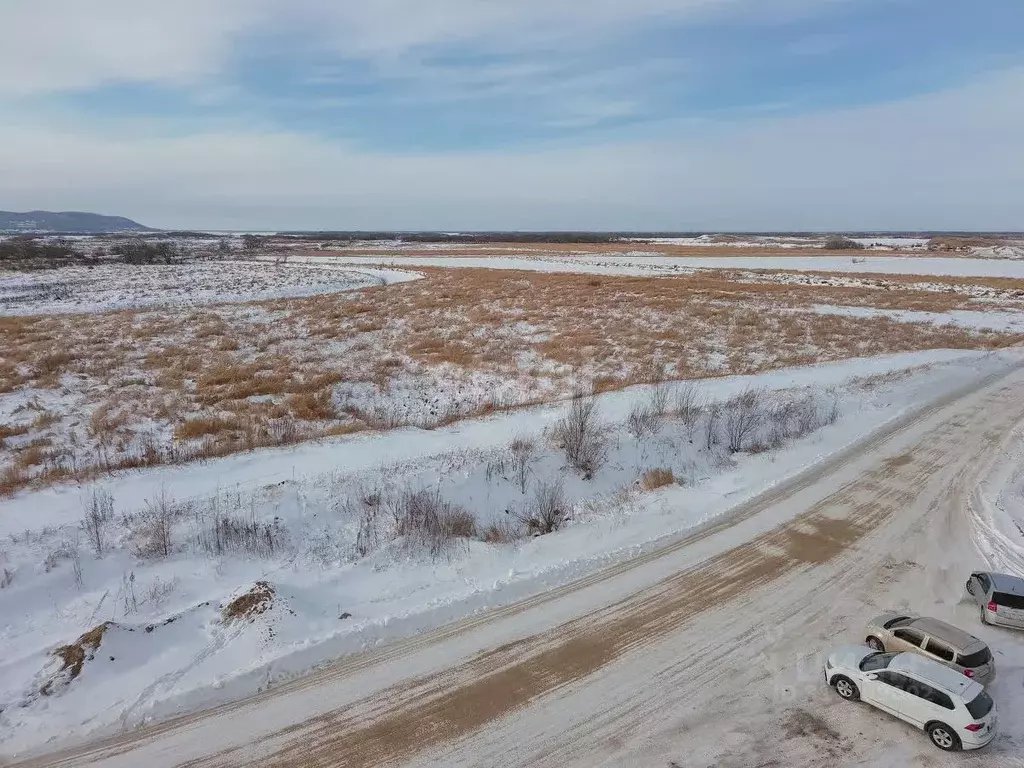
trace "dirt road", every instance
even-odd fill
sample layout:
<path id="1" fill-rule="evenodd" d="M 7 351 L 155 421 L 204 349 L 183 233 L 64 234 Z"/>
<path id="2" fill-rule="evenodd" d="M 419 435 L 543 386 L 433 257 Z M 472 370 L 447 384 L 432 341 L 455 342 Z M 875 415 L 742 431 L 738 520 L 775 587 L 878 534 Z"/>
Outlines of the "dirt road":
<path id="1" fill-rule="evenodd" d="M 965 571 L 977 566 L 964 502 L 1024 415 L 1024 373 L 1015 371 L 958 398 L 936 404 L 741 508 L 727 519 L 644 556 L 561 589 L 359 657 L 245 702 L 126 734 L 77 750 L 24 763 L 33 766 L 371 766 L 395 764 L 488 766 L 641 765 L 657 766 L 945 765 L 949 760 L 908 727 L 868 709 L 838 701 L 821 683 L 820 655 L 836 643 L 860 640 L 861 624 L 891 606 L 954 618 L 979 635 L 976 617 L 960 601 Z M 1017 752 L 1017 735 L 1010 729 L 970 764 L 1008 765 Z M 1001 685 L 1021 685 L 1023 673 L 1003 675 L 992 691 L 998 703 Z"/>

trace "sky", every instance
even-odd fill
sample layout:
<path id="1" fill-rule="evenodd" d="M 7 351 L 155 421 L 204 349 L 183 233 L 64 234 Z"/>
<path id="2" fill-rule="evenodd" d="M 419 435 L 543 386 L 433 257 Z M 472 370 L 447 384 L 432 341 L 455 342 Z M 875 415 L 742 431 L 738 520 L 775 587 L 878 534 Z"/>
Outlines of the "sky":
<path id="1" fill-rule="evenodd" d="M 83 210 L 127 216 L 154 227 L 207 229 L 592 230 L 1024 230 L 1024 2 L 1017 0 L 281 0 L 0 0 L 0 210 Z"/>

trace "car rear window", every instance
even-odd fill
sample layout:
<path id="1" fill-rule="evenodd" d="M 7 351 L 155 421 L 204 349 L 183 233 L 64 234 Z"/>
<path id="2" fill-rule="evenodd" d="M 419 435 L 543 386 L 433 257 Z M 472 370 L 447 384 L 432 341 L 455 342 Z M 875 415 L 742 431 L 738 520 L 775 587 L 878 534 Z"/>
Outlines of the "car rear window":
<path id="1" fill-rule="evenodd" d="M 966 705 L 969 712 L 976 721 L 988 714 L 993 709 L 993 701 L 986 691 L 982 691 L 977 697 Z"/>
<path id="2" fill-rule="evenodd" d="M 990 662 L 992 658 L 989 649 L 986 647 L 973 653 L 960 656 L 959 662 L 961 666 L 968 668 L 974 668 L 979 667 Z"/>
<path id="3" fill-rule="evenodd" d="M 998 605 L 1016 609 L 1020 609 L 1024 610 L 1024 596 L 1017 595 L 999 592 L 994 592 L 991 599 Z"/>

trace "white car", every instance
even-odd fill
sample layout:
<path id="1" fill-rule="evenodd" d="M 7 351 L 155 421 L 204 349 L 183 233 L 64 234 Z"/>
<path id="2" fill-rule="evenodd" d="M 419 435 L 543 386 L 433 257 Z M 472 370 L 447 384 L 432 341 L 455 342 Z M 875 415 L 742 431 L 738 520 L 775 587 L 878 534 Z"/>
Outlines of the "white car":
<path id="1" fill-rule="evenodd" d="M 934 744 L 942 750 L 976 749 L 986 745 L 995 737 L 996 717 L 994 703 L 981 684 L 937 662 L 914 653 L 883 653 L 866 646 L 843 646 L 830 653 L 825 665 L 825 680 L 843 698 L 851 701 L 862 700 L 926 731 Z"/>

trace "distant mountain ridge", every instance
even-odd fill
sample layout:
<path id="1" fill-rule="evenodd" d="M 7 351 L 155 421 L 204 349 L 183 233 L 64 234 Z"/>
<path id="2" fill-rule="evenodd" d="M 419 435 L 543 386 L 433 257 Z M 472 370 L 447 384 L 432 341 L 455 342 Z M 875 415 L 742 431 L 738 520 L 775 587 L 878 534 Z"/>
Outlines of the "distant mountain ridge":
<path id="1" fill-rule="evenodd" d="M 13 233 L 102 233 L 132 231 L 152 231 L 151 229 L 125 217 L 100 215 L 94 213 L 70 211 L 64 212 L 39 211 L 17 212 L 0 211 L 0 232 Z"/>

